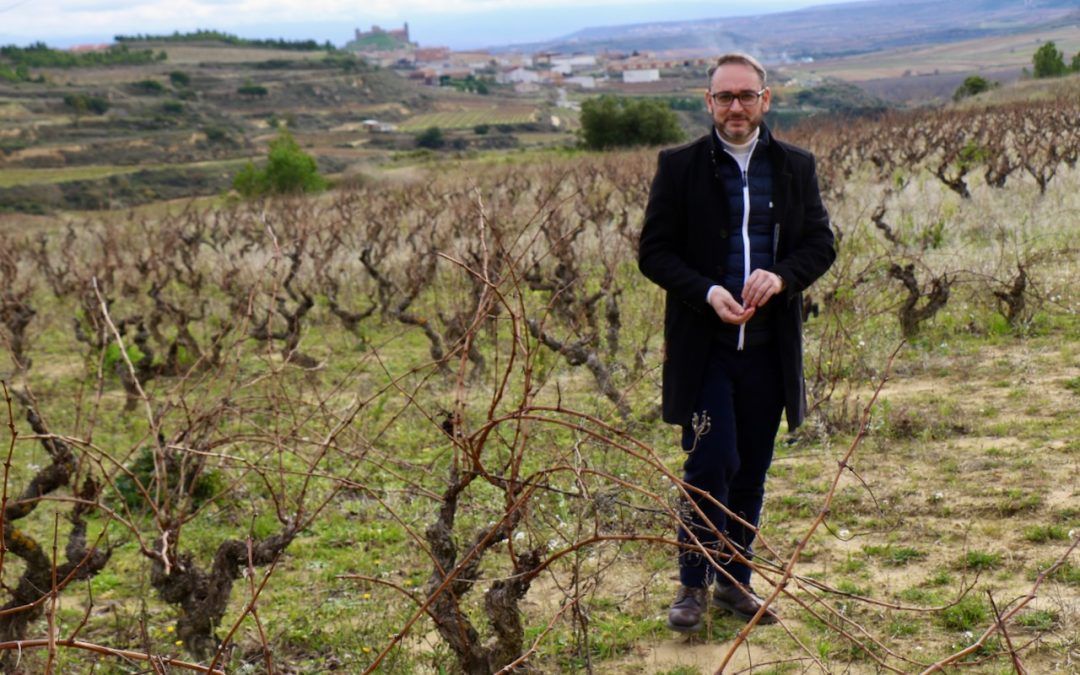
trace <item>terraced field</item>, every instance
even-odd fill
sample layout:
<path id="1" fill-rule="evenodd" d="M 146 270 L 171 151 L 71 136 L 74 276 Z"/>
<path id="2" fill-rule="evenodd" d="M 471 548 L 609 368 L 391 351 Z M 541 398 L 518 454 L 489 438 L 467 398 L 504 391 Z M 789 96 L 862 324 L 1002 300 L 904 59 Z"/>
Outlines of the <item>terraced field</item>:
<path id="1" fill-rule="evenodd" d="M 539 111 L 535 106 L 527 105 L 518 106 L 495 106 L 455 111 L 441 111 L 423 114 L 412 117 L 399 126 L 402 131 L 419 131 L 433 126 L 445 129 L 455 129 L 470 128 L 483 124 L 493 125 L 506 124 L 522 124 L 537 121 L 539 117 Z"/>

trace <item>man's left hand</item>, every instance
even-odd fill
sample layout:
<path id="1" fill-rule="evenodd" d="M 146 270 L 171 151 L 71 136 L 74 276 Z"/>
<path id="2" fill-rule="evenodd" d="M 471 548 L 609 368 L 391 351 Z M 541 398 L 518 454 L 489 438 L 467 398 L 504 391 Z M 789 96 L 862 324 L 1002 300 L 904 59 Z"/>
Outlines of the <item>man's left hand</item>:
<path id="1" fill-rule="evenodd" d="M 773 296 L 780 292 L 783 288 L 783 280 L 779 275 L 759 268 L 752 272 L 742 290 L 742 298 L 746 307 L 761 307 Z"/>

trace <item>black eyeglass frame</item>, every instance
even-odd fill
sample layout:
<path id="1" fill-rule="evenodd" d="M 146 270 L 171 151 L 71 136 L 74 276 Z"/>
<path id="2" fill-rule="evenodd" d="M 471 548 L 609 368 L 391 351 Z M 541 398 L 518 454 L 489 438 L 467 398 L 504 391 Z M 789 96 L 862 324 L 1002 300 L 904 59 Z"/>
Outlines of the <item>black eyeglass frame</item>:
<path id="1" fill-rule="evenodd" d="M 728 108 L 738 99 L 743 108 L 751 107 L 757 104 L 769 87 L 764 87 L 760 90 L 755 92 L 751 91 L 743 91 L 735 93 L 726 91 L 716 92 L 709 92 L 709 95 L 715 105 Z M 718 99 L 722 96 L 730 96 L 730 100 L 725 102 Z"/>

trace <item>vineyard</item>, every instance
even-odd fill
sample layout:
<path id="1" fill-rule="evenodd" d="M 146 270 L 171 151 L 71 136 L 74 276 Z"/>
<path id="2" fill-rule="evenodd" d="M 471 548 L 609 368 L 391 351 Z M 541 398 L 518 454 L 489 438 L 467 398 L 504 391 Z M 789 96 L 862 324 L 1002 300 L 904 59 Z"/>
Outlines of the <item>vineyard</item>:
<path id="1" fill-rule="evenodd" d="M 488 108 L 477 107 L 465 110 L 431 112 L 413 116 L 400 125 L 401 130 L 408 132 L 421 131 L 430 127 L 438 127 L 444 129 L 470 129 L 480 125 L 491 125 L 489 126 L 523 124 L 537 121 L 538 110 L 533 106 L 513 106 L 501 105 Z"/>
<path id="2" fill-rule="evenodd" d="M 674 588 L 677 509 L 684 487 L 676 430 L 659 422 L 662 294 L 636 270 L 637 236 L 655 164 L 655 151 L 571 155 L 525 163 L 436 168 L 412 180 L 370 181 L 318 196 L 57 222 L 30 232 L 0 231 L 0 350 L 5 416 L 0 667 L 4 672 L 641 672 L 688 673 L 1075 672 L 1080 662 L 1080 354 L 1079 102 L 1062 100 L 990 108 L 916 113 L 797 129 L 784 137 L 814 150 L 840 253 L 832 270 L 804 297 L 809 422 L 779 439 L 754 560 L 758 593 L 776 599 L 782 619 L 776 626 L 747 626 L 717 613 L 694 643 L 670 635 L 662 619 Z M 446 112 L 419 127 L 513 123 Z"/>

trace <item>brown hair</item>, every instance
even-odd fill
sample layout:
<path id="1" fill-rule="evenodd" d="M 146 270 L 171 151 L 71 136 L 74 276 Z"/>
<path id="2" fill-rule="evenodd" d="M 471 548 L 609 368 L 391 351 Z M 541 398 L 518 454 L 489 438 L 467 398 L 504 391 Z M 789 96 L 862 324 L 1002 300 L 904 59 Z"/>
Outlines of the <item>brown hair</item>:
<path id="1" fill-rule="evenodd" d="M 711 88 L 712 77 L 717 69 L 722 66 L 731 63 L 736 63 L 751 67 L 758 74 L 763 88 L 766 84 L 767 72 L 761 63 L 753 57 L 747 54 L 739 52 L 731 52 L 722 55 L 718 58 L 715 64 L 708 69 L 709 87 Z"/>

